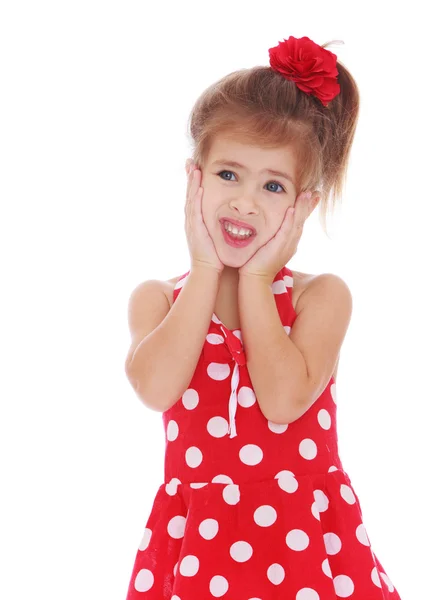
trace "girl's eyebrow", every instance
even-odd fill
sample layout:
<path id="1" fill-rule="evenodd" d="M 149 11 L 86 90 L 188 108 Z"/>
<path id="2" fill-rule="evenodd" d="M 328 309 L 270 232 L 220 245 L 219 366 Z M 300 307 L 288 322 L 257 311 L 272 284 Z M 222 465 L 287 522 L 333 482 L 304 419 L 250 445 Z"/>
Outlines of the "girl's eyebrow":
<path id="1" fill-rule="evenodd" d="M 212 163 L 213 165 L 218 164 L 231 166 L 245 170 L 249 170 L 247 167 L 235 161 L 228 160 L 222 159 L 218 159 Z M 294 185 L 293 179 L 290 176 L 290 175 L 283 172 L 271 169 L 265 168 L 259 173 L 267 172 L 274 175 L 282 177 L 290 181 Z"/>

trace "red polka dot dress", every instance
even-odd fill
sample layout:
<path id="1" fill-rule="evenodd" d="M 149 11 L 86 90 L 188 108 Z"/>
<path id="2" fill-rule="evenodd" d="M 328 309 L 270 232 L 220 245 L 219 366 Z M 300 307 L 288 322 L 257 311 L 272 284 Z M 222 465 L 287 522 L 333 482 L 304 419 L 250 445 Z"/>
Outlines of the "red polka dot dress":
<path id="1" fill-rule="evenodd" d="M 246 364 L 241 330 L 228 330 L 214 313 L 193 378 L 180 399 L 162 415 L 166 439 L 164 481 L 159 488 L 138 549 L 126 600 L 285 600 L 401 600 L 398 593 L 372 549 L 362 518 L 360 503 L 339 457 L 336 424 L 336 385 L 333 377 L 312 406 L 297 420 L 289 424 L 276 424 L 266 419 L 260 410 Z M 285 266 L 274 278 L 272 289 L 283 327 L 288 334 L 296 317 L 292 301 L 293 276 Z M 174 290 L 174 302 L 188 276 L 189 272 L 179 278 Z"/>

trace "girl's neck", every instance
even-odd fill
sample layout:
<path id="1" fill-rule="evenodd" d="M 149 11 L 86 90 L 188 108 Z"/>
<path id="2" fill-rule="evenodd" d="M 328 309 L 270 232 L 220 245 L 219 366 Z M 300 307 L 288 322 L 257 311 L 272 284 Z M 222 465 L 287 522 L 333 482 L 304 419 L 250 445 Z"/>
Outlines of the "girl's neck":
<path id="1" fill-rule="evenodd" d="M 239 318 L 238 307 L 238 289 L 239 277 L 238 268 L 234 268 L 225 266 L 220 277 L 219 286 L 215 306 L 215 313 L 228 328 L 233 329 L 238 327 Z"/>

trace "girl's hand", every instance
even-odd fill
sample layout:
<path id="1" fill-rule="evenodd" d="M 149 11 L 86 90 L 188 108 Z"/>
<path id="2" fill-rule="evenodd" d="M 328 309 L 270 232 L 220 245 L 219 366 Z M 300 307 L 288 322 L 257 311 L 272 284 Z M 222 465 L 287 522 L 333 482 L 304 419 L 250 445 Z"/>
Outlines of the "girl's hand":
<path id="1" fill-rule="evenodd" d="M 192 161 L 188 161 L 186 165 L 188 168 L 188 182 L 185 209 L 185 231 L 188 244 L 192 267 L 197 266 L 205 267 L 213 269 L 221 273 L 224 267 L 217 254 L 215 248 L 214 243 L 204 223 L 202 213 L 202 207 L 203 187 L 200 187 L 201 179 L 201 171 L 193 165 Z"/>
<path id="2" fill-rule="evenodd" d="M 288 208 L 280 228 L 273 238 L 272 238 L 255 253 L 239 270 L 239 274 L 253 276 L 262 278 L 270 284 L 272 283 L 276 275 L 288 262 L 295 254 L 303 230 L 303 226 L 310 213 L 311 205 L 310 201 L 311 193 L 304 192 L 297 197 L 294 213 L 292 208 Z"/>

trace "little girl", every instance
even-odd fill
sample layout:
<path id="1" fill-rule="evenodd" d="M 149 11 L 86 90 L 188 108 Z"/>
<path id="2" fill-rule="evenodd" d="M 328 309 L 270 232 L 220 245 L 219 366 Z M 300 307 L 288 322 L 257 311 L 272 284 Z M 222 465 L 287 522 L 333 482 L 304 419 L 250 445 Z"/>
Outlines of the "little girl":
<path id="1" fill-rule="evenodd" d="M 290 270 L 286 265 L 296 252 L 303 225 L 319 201 L 324 218 L 328 199 L 340 196 L 358 118 L 359 94 L 355 80 L 334 54 L 307 38 L 290 38 L 269 49 L 270 65 L 231 73 L 205 91 L 193 107 L 190 130 L 194 141 L 194 161 L 187 161 L 188 186 L 185 210 L 185 229 L 190 255 L 190 270 L 168 281 L 146 281 L 133 290 L 128 313 L 132 340 L 125 371 L 138 396 L 149 408 L 162 412 L 166 441 L 164 481 L 158 491 L 137 553 L 126 600 L 337 600 L 401 600 L 398 593 L 373 551 L 363 523 L 360 503 L 339 457 L 337 440 L 336 383 L 339 353 L 351 318 L 352 298 L 346 283 L 333 273 L 314 276 Z"/>

